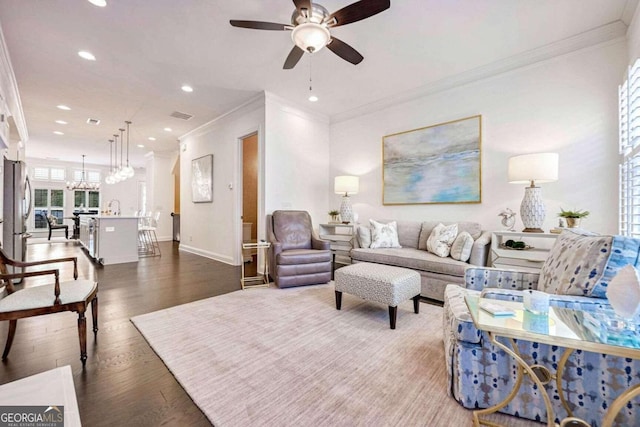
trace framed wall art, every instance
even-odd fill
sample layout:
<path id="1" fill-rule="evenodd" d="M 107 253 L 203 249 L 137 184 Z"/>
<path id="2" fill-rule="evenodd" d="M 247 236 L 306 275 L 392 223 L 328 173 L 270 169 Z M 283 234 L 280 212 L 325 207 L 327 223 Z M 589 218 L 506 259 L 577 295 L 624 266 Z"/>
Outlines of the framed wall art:
<path id="1" fill-rule="evenodd" d="M 391 135 L 383 136 L 383 205 L 455 203 L 481 203 L 481 115 L 456 120 Z"/>
<path id="2" fill-rule="evenodd" d="M 213 155 L 211 154 L 192 160 L 191 176 L 192 198 L 192 203 L 204 203 L 213 201 L 213 196 L 212 192 L 213 184 Z"/>

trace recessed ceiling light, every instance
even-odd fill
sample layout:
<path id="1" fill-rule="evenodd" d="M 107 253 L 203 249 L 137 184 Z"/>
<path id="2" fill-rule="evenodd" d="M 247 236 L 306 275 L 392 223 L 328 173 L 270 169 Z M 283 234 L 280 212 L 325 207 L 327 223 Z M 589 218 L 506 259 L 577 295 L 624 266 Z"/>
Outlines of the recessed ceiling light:
<path id="1" fill-rule="evenodd" d="M 137 147 L 142 148 L 146 147 L 142 144 L 137 144 Z"/>
<path id="2" fill-rule="evenodd" d="M 148 140 L 153 141 L 157 140 L 156 139 L 155 137 L 148 137 Z"/>
<path id="3" fill-rule="evenodd" d="M 184 85 L 180 88 L 185 92 L 193 92 L 193 88 L 191 86 L 187 85 Z"/>
<path id="4" fill-rule="evenodd" d="M 101 7 L 105 7 L 107 4 L 106 0 L 87 0 L 91 3 L 96 6 Z"/>
<path id="5" fill-rule="evenodd" d="M 55 123 L 63 125 L 65 125 L 69 123 L 63 120 L 56 120 Z"/>
<path id="6" fill-rule="evenodd" d="M 67 111 L 71 110 L 71 108 L 65 105 L 58 105 L 57 108 L 63 110 Z"/>
<path id="7" fill-rule="evenodd" d="M 79 51 L 78 54 L 81 57 L 85 59 L 90 61 L 94 61 L 96 60 L 95 56 L 91 53 L 87 51 Z"/>
<path id="8" fill-rule="evenodd" d="M 53 131 L 54 134 L 59 135 L 64 135 L 64 133 L 60 131 Z"/>
<path id="9" fill-rule="evenodd" d="M 308 99 L 311 102 L 317 102 L 319 98 L 318 97 L 314 95 L 310 95 Z"/>
<path id="10" fill-rule="evenodd" d="M 166 128 L 165 126 L 164 131 L 171 132 L 172 130 L 171 128 L 167 127 Z"/>

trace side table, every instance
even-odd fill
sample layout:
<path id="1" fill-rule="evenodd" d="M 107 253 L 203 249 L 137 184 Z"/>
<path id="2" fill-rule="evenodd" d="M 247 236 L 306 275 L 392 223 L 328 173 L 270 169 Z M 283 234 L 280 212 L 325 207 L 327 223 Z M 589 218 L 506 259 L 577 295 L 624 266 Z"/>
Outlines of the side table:
<path id="1" fill-rule="evenodd" d="M 330 242 L 330 247 L 332 254 L 332 279 L 337 263 L 346 265 L 351 264 L 351 259 L 350 252 L 353 247 L 353 241 L 355 234 L 355 224 L 330 223 L 328 224 L 319 224 L 319 237 Z"/>
<path id="2" fill-rule="evenodd" d="M 262 257 L 265 266 L 263 273 L 256 272 L 256 276 L 245 276 L 245 265 L 242 261 L 241 274 L 241 288 L 243 289 L 257 287 L 269 287 L 269 277 L 267 255 L 268 257 L 268 250 L 271 246 L 270 242 L 262 241 L 256 242 L 242 242 L 242 248 L 241 259 L 243 262 L 246 249 L 247 250 L 256 250 L 258 253 L 258 259 L 261 259 L 260 254 L 262 251 Z"/>
<path id="3" fill-rule="evenodd" d="M 490 260 L 491 267 L 516 269 L 535 273 L 539 272 L 544 262 L 549 255 L 551 247 L 559 235 L 552 233 L 530 233 L 506 231 L 496 231 L 492 233 Z M 504 243 L 509 240 L 523 241 L 532 247 L 531 249 L 521 250 L 504 247 Z"/>

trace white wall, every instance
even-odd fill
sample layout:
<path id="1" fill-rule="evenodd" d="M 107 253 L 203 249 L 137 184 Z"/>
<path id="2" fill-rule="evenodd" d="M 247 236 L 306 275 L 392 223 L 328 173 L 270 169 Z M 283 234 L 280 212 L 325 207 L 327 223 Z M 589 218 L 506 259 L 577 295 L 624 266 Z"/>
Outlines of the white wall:
<path id="1" fill-rule="evenodd" d="M 170 154 L 150 152 L 145 155 L 146 163 L 146 177 L 147 193 L 145 211 L 155 214 L 160 213 L 156 231 L 157 239 L 161 241 L 168 241 L 172 240 L 172 218 L 170 214 L 173 210 L 174 204 L 174 181 L 172 173 L 172 168 L 177 156 L 177 152 Z M 131 187 L 129 191 L 135 192 L 138 189 Z"/>
<path id="2" fill-rule="evenodd" d="M 241 221 L 241 177 L 239 166 L 240 138 L 258 131 L 259 151 L 264 150 L 265 110 L 264 97 L 261 96 L 251 102 L 193 131 L 181 138 L 181 143 L 185 148 L 180 157 L 181 181 L 181 199 L 180 203 L 181 221 L 181 236 L 180 249 L 200 254 L 223 262 L 238 265 L 240 261 Z M 191 187 L 191 160 L 213 153 L 213 203 L 193 203 Z M 264 230 L 259 223 L 258 236 L 264 236 Z M 259 217 L 264 217 L 264 207 L 263 212 L 259 212 Z"/>
<path id="3" fill-rule="evenodd" d="M 582 226 L 601 233 L 617 233 L 618 188 L 617 183 L 617 90 L 627 62 L 627 44 L 623 41 L 616 41 L 575 52 L 519 69 L 341 122 L 331 125 L 331 176 L 346 174 L 360 176 L 360 192 L 351 198 L 361 223 L 371 218 L 390 218 L 420 220 L 476 220 L 487 229 L 501 229 L 498 212 L 509 206 L 517 212 L 524 193 L 523 185 L 515 185 L 507 183 L 507 162 L 511 155 L 551 151 L 560 154 L 559 181 L 541 185 L 548 215 L 543 228 L 548 229 L 557 225 L 556 213 L 561 209 L 588 209 L 591 213 Z M 460 204 L 382 206 L 382 136 L 466 117 L 482 114 L 482 204 Z M 329 189 L 330 208 L 338 207 L 341 199 Z M 518 213 L 516 227 L 523 227 Z"/>
<path id="4" fill-rule="evenodd" d="M 329 174 L 329 142 L 330 130 L 328 116 L 307 112 L 301 107 L 268 93 L 266 97 L 265 173 L 266 213 L 281 209 L 307 210 L 310 214 L 315 227 L 321 222 L 326 222 L 328 218 L 329 202 L 327 191 L 330 183 Z"/>
<path id="5" fill-rule="evenodd" d="M 627 31 L 628 48 L 627 52 L 628 56 L 628 64 L 631 65 L 637 59 L 640 57 L 640 7 L 636 9 L 633 18 L 629 27 Z"/>

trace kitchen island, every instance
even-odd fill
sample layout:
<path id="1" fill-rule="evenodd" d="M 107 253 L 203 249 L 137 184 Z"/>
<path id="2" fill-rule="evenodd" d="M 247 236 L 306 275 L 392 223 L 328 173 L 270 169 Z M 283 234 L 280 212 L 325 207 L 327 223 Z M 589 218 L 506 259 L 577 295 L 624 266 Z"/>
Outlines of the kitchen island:
<path id="1" fill-rule="evenodd" d="M 99 263 L 104 265 L 133 262 L 138 262 L 138 216 L 102 215 L 82 215 L 80 219 L 80 233 L 79 240 L 89 256 Z"/>

